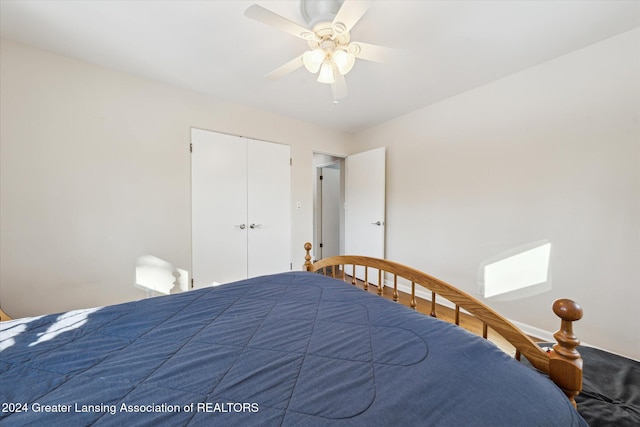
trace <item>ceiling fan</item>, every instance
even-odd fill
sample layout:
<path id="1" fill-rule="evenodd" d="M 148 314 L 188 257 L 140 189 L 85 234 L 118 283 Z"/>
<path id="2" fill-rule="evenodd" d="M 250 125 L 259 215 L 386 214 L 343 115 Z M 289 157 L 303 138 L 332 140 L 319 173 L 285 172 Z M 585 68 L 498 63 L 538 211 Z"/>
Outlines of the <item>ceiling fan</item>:
<path id="1" fill-rule="evenodd" d="M 352 69 L 357 59 L 379 62 L 385 62 L 391 50 L 385 47 L 359 42 L 351 42 L 350 31 L 370 7 L 372 0 L 301 0 L 301 11 L 308 24 L 309 28 L 304 27 L 258 5 L 254 4 L 245 10 L 245 16 L 276 28 L 306 41 L 309 49 L 302 54 L 269 73 L 266 77 L 270 79 L 276 79 L 303 66 L 310 72 L 318 75 L 317 82 L 331 84 L 334 103 L 348 94 L 344 76 Z"/>

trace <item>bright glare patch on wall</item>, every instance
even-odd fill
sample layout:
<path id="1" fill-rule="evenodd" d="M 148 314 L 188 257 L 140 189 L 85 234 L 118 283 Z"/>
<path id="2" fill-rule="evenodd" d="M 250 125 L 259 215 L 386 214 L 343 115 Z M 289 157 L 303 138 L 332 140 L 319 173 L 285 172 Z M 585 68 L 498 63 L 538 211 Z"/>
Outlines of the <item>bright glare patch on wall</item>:
<path id="1" fill-rule="evenodd" d="M 188 290 L 188 272 L 178 268 L 166 261 L 152 255 L 145 255 L 137 258 L 136 269 L 136 282 L 135 286 L 147 292 L 147 296 L 153 296 L 157 294 L 167 294 Z"/>
<path id="2" fill-rule="evenodd" d="M 546 243 L 527 250 L 526 250 L 491 263 L 484 265 L 481 292 L 485 298 L 488 298 L 512 292 L 547 282 L 549 275 L 549 266 L 551 243 Z"/>

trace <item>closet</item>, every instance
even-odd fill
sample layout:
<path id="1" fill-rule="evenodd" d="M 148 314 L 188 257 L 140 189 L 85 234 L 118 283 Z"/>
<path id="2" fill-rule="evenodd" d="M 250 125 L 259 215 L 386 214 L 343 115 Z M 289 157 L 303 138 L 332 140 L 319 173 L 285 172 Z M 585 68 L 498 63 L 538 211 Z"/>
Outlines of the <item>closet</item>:
<path id="1" fill-rule="evenodd" d="M 272 143 L 198 129 L 191 129 L 192 202 L 192 289 L 229 282 L 251 277 L 291 270 L 290 226 L 290 146 Z"/>

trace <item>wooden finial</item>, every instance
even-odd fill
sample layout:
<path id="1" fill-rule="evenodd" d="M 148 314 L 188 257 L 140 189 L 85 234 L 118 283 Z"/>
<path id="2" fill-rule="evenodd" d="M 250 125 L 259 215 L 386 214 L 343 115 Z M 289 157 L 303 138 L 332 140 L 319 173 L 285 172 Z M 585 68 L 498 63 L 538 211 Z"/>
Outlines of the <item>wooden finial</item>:
<path id="1" fill-rule="evenodd" d="M 309 271 L 311 264 L 312 266 L 310 252 L 312 248 L 312 244 L 309 242 L 304 243 L 304 248 L 306 252 L 305 258 L 304 269 L 307 271 Z"/>
<path id="2" fill-rule="evenodd" d="M 583 312 L 582 308 L 572 300 L 566 299 L 557 299 L 553 305 L 553 310 L 556 315 L 561 318 L 561 325 L 559 330 L 554 334 L 554 338 L 557 340 L 557 344 L 553 347 L 556 352 L 570 359 L 576 359 L 581 356 L 575 348 L 581 343 L 574 334 L 572 327 L 572 322 L 576 321 L 582 318 Z"/>
<path id="3" fill-rule="evenodd" d="M 576 348 L 581 343 L 574 334 L 571 323 L 582 318 L 583 312 L 581 307 L 573 301 L 568 299 L 559 299 L 554 302 L 553 307 L 554 313 L 561 318 L 561 324 L 560 329 L 553 335 L 557 342 L 549 355 L 549 376 L 565 393 L 575 407 L 576 403 L 574 398 L 578 395 L 582 388 L 582 370 L 583 362 L 579 353 Z"/>

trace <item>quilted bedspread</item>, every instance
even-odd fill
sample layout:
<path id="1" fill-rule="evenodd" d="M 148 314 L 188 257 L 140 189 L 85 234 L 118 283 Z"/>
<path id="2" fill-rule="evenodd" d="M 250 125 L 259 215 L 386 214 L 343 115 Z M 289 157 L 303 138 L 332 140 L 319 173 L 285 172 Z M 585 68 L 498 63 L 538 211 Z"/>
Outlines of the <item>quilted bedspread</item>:
<path id="1" fill-rule="evenodd" d="M 0 424 L 4 426 L 43 425 L 136 425 L 171 426 L 326 425 L 563 426 L 586 425 L 559 389 L 544 376 L 512 359 L 490 343 L 455 326 L 424 315 L 334 279 L 306 272 L 288 272 L 170 296 L 152 298 L 118 305 L 0 323 Z"/>

